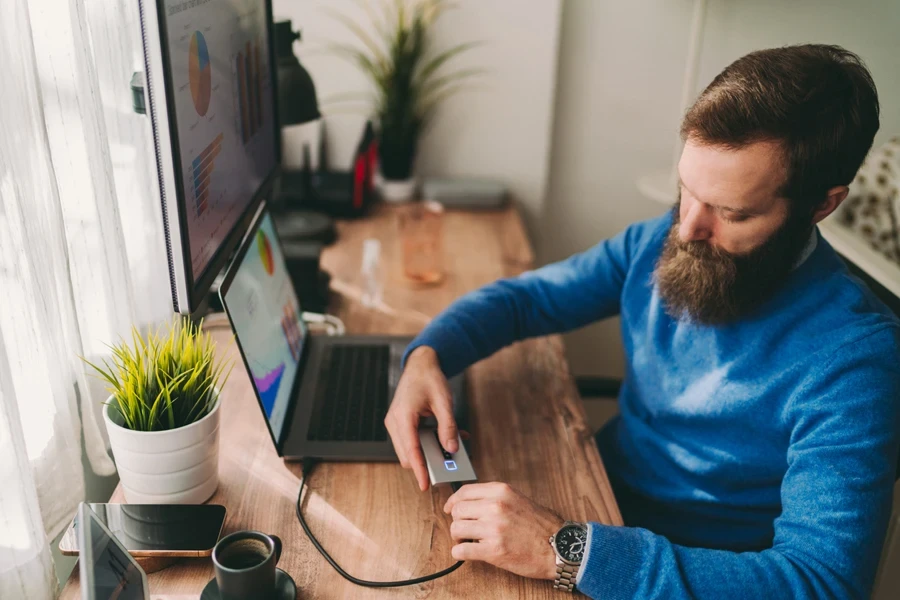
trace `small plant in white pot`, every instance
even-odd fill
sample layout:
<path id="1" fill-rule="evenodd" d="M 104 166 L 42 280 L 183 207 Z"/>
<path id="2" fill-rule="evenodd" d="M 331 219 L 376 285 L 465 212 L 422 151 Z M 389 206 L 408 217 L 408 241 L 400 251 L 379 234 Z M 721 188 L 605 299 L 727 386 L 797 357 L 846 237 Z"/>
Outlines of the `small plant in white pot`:
<path id="1" fill-rule="evenodd" d="M 433 47 L 431 29 L 438 18 L 456 3 L 445 0 L 381 0 L 362 3 L 376 32 L 373 37 L 363 25 L 342 12 L 331 9 L 327 11 L 351 30 L 363 45 L 365 49 L 349 44 L 333 43 L 330 48 L 357 66 L 370 81 L 374 94 L 364 93 L 363 97 L 370 100 L 377 127 L 378 150 L 382 180 L 381 195 L 388 201 L 402 201 L 411 199 L 415 191 L 414 166 L 420 136 L 432 120 L 440 103 L 461 89 L 463 81 L 484 71 L 480 69 L 460 69 L 448 73 L 442 68 L 456 56 L 475 46 L 475 43 L 463 43 L 438 52 Z M 360 93 L 341 94 L 332 101 L 353 100 L 360 97 Z"/>
<path id="2" fill-rule="evenodd" d="M 149 504 L 203 503 L 212 496 L 218 485 L 218 447 L 220 411 L 219 391 L 227 379 L 223 365 L 214 360 L 215 345 L 208 333 L 203 333 L 200 327 L 184 319 L 170 324 L 167 330 L 156 330 L 144 338 L 133 328 L 130 346 L 123 340 L 111 349 L 113 362 L 98 366 L 84 359 L 109 385 L 110 396 L 104 407 L 103 414 L 113 454 L 127 502 Z"/>

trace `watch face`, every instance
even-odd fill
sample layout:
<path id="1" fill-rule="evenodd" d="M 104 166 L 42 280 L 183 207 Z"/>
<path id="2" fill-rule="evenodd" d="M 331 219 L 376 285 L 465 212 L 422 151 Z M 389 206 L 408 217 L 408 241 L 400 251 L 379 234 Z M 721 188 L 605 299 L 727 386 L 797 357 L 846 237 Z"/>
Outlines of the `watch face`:
<path id="1" fill-rule="evenodd" d="M 560 556 L 565 560 L 569 562 L 577 563 L 581 562 L 584 554 L 586 543 L 587 534 L 586 530 L 579 526 L 575 525 L 567 525 L 558 532 L 555 539 L 556 548 Z"/>

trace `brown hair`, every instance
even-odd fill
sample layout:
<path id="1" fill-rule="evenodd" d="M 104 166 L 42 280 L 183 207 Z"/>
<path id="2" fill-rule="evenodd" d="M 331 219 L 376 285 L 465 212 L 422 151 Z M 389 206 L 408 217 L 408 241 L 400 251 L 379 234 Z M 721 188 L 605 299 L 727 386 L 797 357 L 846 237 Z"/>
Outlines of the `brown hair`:
<path id="1" fill-rule="evenodd" d="M 857 55 L 835 45 L 810 44 L 755 51 L 737 60 L 723 70 L 701 94 L 684 118 L 681 129 L 682 138 L 736 149 L 758 141 L 769 140 L 780 142 L 784 150 L 788 177 L 779 194 L 792 201 L 792 209 L 810 213 L 824 200 L 828 189 L 850 183 L 872 145 L 875 134 L 879 127 L 879 105 L 875 85 L 870 73 Z"/>

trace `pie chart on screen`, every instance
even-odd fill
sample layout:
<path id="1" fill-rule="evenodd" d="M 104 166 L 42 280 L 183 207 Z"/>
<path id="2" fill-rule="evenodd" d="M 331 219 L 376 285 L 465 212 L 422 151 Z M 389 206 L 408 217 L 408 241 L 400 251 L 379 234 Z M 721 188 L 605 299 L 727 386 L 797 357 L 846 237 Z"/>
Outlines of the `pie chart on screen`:
<path id="1" fill-rule="evenodd" d="M 271 244 L 268 238 L 263 231 L 260 230 L 257 235 L 257 244 L 262 263 L 266 271 L 270 276 L 274 274 L 274 268 L 275 268 Z"/>
<path id="2" fill-rule="evenodd" d="M 191 93 L 196 112 L 203 117 L 207 112 L 210 104 L 211 86 L 211 72 L 208 48 L 203 34 L 199 31 L 195 31 L 191 37 L 189 55 L 189 76 Z"/>

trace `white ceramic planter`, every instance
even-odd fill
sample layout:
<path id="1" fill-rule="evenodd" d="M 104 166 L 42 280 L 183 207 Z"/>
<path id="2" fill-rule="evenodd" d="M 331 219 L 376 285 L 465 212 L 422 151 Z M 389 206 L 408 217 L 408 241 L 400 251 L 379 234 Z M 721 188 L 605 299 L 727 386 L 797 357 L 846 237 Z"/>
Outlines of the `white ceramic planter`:
<path id="1" fill-rule="evenodd" d="M 109 404 L 110 398 L 103 411 L 103 415 L 120 479 L 127 502 L 133 504 L 199 504 L 209 499 L 218 488 L 219 400 L 210 413 L 200 420 L 187 426 L 172 430 L 152 432 L 133 431 L 122 427 L 122 418 Z"/>
<path id="2" fill-rule="evenodd" d="M 414 196 L 416 189 L 416 181 L 414 177 L 407 180 L 382 180 L 380 188 L 380 192 L 383 199 L 388 202 L 397 203 L 410 201 Z"/>

